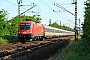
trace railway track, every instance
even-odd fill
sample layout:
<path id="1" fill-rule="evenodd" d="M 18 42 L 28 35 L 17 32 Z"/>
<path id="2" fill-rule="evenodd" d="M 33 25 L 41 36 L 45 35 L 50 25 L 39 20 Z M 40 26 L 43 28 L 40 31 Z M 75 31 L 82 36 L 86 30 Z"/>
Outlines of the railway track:
<path id="1" fill-rule="evenodd" d="M 12 43 L 4 45 L 0 45 L 0 50 L 1 48 L 0 53 L 0 60 L 13 60 L 13 58 L 15 58 L 19 56 L 21 56 L 27 53 L 30 53 L 44 47 L 49 45 L 54 44 L 61 41 L 68 40 L 68 38 L 64 37 L 63 38 L 59 38 L 49 39 L 42 41 L 37 41 L 27 42 L 24 44 L 23 44 L 19 42 L 15 43 L 17 44 L 12 44 Z"/>

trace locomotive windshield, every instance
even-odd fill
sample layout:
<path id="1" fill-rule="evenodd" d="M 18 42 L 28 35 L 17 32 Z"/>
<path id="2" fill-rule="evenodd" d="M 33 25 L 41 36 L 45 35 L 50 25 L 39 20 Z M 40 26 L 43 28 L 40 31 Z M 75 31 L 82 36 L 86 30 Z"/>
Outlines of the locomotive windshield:
<path id="1" fill-rule="evenodd" d="M 20 24 L 20 30 L 30 30 L 30 24 Z"/>

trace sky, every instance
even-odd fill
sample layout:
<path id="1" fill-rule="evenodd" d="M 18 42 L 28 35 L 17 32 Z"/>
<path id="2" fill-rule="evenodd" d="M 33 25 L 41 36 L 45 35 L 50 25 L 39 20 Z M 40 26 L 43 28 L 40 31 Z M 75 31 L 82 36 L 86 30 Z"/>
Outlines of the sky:
<path id="1" fill-rule="evenodd" d="M 73 3 L 73 0 L 22 0 L 22 4 L 21 2 L 20 5 L 32 5 L 33 2 L 35 5 L 38 5 L 36 6 L 27 12 L 26 11 L 25 15 L 32 16 L 37 14 L 41 15 L 38 17 L 42 18 L 41 24 L 42 23 L 43 24 L 47 24 L 48 26 L 49 22 L 49 19 L 51 19 L 51 23 L 56 22 L 57 22 L 59 25 L 61 20 L 61 25 L 64 25 L 74 28 L 75 24 L 74 21 L 75 23 L 75 16 L 74 16 L 58 7 L 53 4 L 56 4 L 57 3 L 62 6 L 66 9 L 74 14 L 75 14 L 75 4 L 70 4 Z M 4 0 L 0 0 L 0 10 L 4 9 L 4 10 L 8 11 L 9 14 L 8 14 L 7 18 L 10 19 L 13 17 L 16 17 L 14 16 L 18 15 L 18 5 L 17 0 Z M 84 3 L 86 0 L 78 0 L 77 3 L 77 25 L 79 21 L 78 20 L 80 17 L 81 24 L 84 20 L 84 16 L 83 18 L 84 12 L 84 6 L 85 8 Z M 20 6 L 20 13 L 24 12 L 25 11 L 31 7 L 33 6 Z M 36 13 L 32 13 L 31 11 L 38 12 Z M 54 9 L 56 12 L 53 12 Z M 19 1 L 21 0 L 18 0 Z"/>

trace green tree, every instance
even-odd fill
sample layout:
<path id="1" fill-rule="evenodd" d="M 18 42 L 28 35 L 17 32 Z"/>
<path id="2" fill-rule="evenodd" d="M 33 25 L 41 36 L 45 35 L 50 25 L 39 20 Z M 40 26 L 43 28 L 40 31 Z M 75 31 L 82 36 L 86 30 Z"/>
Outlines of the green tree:
<path id="1" fill-rule="evenodd" d="M 9 32 L 7 28 L 8 24 L 7 25 L 7 21 L 5 17 L 6 16 L 6 12 L 3 8 L 1 11 L 0 9 L 0 36 L 7 35 L 9 34 Z"/>
<path id="2" fill-rule="evenodd" d="M 40 24 L 41 20 L 40 22 L 41 18 L 36 18 L 33 16 L 29 16 L 21 15 L 20 17 L 20 21 L 19 18 L 18 16 L 14 17 L 11 17 L 13 18 L 8 21 L 9 27 L 8 28 L 11 36 L 12 35 L 17 35 L 18 31 L 17 33 L 18 29 L 18 23 L 21 21 L 24 21 L 26 19 L 36 22 L 37 20 Z"/>
<path id="3" fill-rule="evenodd" d="M 90 0 L 88 0 L 85 2 L 86 8 L 85 6 L 85 10 L 84 14 L 85 12 L 84 18 L 83 31 L 83 37 L 89 40 L 90 38 L 90 29 L 89 31 L 90 27 Z"/>
<path id="4" fill-rule="evenodd" d="M 62 28 L 62 29 L 70 31 L 73 31 L 73 29 L 67 26 L 64 25 L 60 27 Z"/>
<path id="5" fill-rule="evenodd" d="M 60 28 L 60 24 L 59 26 L 57 22 L 55 22 L 51 24 L 48 25 L 56 28 Z"/>
<path id="6" fill-rule="evenodd" d="M 73 29 L 67 26 L 63 26 L 65 25 L 61 26 L 56 22 L 52 23 L 54 24 L 50 24 L 48 25 L 56 28 L 67 30 L 69 31 L 73 31 L 71 30 Z"/>

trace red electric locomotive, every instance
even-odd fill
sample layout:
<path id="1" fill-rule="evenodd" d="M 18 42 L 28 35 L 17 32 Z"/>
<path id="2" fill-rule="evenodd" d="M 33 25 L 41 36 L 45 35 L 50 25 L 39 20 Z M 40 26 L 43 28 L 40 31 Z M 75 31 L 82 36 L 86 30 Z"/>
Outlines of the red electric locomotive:
<path id="1" fill-rule="evenodd" d="M 44 26 L 41 24 L 35 23 L 37 22 L 27 21 L 23 21 L 19 23 L 18 30 L 18 38 L 21 42 L 25 42 L 25 40 L 35 39 L 39 38 L 42 39 L 44 38 Z"/>

